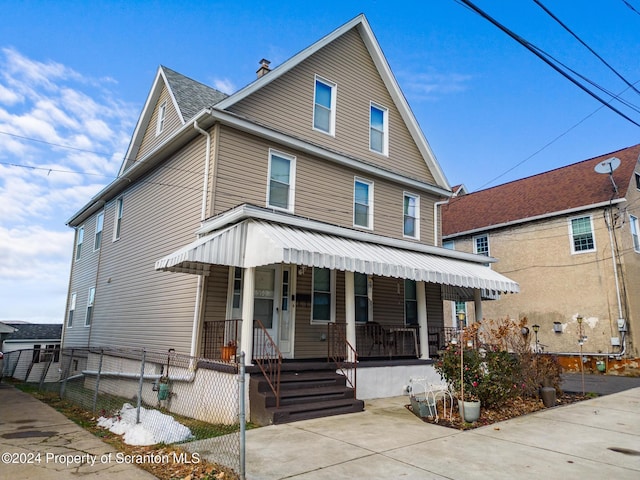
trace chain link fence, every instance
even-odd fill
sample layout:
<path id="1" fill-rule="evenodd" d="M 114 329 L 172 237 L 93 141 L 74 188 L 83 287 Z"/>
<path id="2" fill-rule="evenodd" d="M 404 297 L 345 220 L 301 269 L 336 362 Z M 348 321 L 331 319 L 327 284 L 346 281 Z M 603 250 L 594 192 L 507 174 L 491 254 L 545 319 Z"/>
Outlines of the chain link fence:
<path id="1" fill-rule="evenodd" d="M 53 350 L 23 350 L 5 353 L 2 376 L 37 386 L 40 391 L 55 392 L 63 399 L 84 410 L 91 412 L 98 420 L 98 425 L 123 436 L 123 441 L 129 445 L 178 444 L 183 449 L 200 457 L 234 470 L 244 477 L 244 458 L 245 396 L 243 362 L 236 363 L 180 355 L 171 350 L 163 353 L 138 349 L 106 348 L 69 348 Z"/>

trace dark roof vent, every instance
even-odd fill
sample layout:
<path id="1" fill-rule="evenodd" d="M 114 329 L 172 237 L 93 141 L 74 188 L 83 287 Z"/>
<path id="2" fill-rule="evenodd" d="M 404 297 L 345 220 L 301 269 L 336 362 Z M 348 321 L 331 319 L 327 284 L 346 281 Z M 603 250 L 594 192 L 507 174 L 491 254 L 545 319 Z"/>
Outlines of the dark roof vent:
<path id="1" fill-rule="evenodd" d="M 260 67 L 257 71 L 257 77 L 259 78 L 271 71 L 269 67 L 269 66 L 271 62 L 268 60 L 264 58 L 260 60 Z"/>

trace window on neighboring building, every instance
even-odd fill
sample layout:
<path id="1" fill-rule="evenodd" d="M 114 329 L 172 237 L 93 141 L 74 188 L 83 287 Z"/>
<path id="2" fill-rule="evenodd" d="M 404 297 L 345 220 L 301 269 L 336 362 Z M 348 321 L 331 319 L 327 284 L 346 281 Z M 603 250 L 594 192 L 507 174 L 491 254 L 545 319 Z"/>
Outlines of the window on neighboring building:
<path id="1" fill-rule="evenodd" d="M 114 230 L 113 241 L 120 239 L 122 221 L 123 213 L 123 197 L 116 199 L 115 213 L 114 224 Z"/>
<path id="2" fill-rule="evenodd" d="M 630 225 L 633 242 L 634 248 L 636 252 L 640 253 L 640 241 L 639 236 L 640 228 L 638 218 L 634 216 L 630 216 Z"/>
<path id="3" fill-rule="evenodd" d="M 417 299 L 416 282 L 417 281 L 405 279 L 404 282 L 404 290 L 405 312 L 405 325 L 418 325 Z"/>
<path id="4" fill-rule="evenodd" d="M 419 239 L 419 197 L 405 192 L 403 202 L 403 235 L 410 238 Z"/>
<path id="5" fill-rule="evenodd" d="M 94 251 L 100 249 L 101 245 L 102 236 L 104 220 L 104 212 L 100 212 L 96 218 L 95 236 L 94 241 Z"/>
<path id="6" fill-rule="evenodd" d="M 314 129 L 333 135 L 335 132 L 335 114 L 336 92 L 336 84 L 322 79 L 316 76 L 315 83 L 314 115 L 313 122 Z"/>
<path id="7" fill-rule="evenodd" d="M 481 255 L 489 256 L 489 246 L 488 235 L 482 235 L 474 237 L 474 253 Z"/>
<path id="8" fill-rule="evenodd" d="M 34 344 L 32 354 L 32 362 L 34 363 L 38 363 L 40 362 L 41 352 L 41 345 L 39 344 Z"/>
<path id="9" fill-rule="evenodd" d="M 640 174 L 636 172 L 635 175 L 636 188 L 640 190 Z"/>
<path id="10" fill-rule="evenodd" d="M 369 280 L 368 275 L 356 272 L 354 275 L 354 285 L 355 307 L 355 321 L 361 323 L 369 321 L 370 312 L 369 305 Z"/>
<path id="11" fill-rule="evenodd" d="M 76 234 L 76 254 L 75 259 L 78 260 L 81 258 L 82 247 L 83 243 L 84 233 L 84 226 L 82 226 L 77 229 Z"/>
<path id="12" fill-rule="evenodd" d="M 312 317 L 312 321 L 333 321 L 333 313 L 334 297 L 333 293 L 335 281 L 331 270 L 327 268 L 320 268 L 314 267 L 313 270 Z"/>
<path id="13" fill-rule="evenodd" d="M 371 182 L 356 178 L 354 182 L 354 226 L 364 227 L 369 229 L 373 228 L 373 183 Z"/>
<path id="14" fill-rule="evenodd" d="M 91 287 L 89 290 L 87 305 L 86 315 L 85 320 L 85 326 L 90 326 L 91 324 L 94 304 L 95 298 L 95 287 Z"/>
<path id="15" fill-rule="evenodd" d="M 455 315 L 454 321 L 454 325 L 458 328 L 463 328 L 468 325 L 467 316 L 467 307 L 466 302 L 462 301 L 455 301 L 454 315 Z"/>
<path id="16" fill-rule="evenodd" d="M 294 195 L 295 163 L 295 157 L 275 152 L 270 150 L 269 165 L 269 183 L 267 203 L 269 207 L 287 210 L 293 213 Z"/>
<path id="17" fill-rule="evenodd" d="M 159 106 L 157 118 L 156 129 L 156 136 L 158 136 L 163 130 L 166 117 L 166 113 L 167 103 L 166 101 Z"/>
<path id="18" fill-rule="evenodd" d="M 572 241 L 572 252 L 575 253 L 587 252 L 595 250 L 595 244 L 593 232 L 592 220 L 590 216 L 586 216 L 584 217 L 574 218 L 570 220 L 570 224 Z"/>
<path id="19" fill-rule="evenodd" d="M 370 108 L 370 148 L 372 151 L 386 155 L 388 154 L 388 110 L 384 108 L 371 103 Z"/>
<path id="20" fill-rule="evenodd" d="M 448 249 L 455 250 L 455 241 L 453 240 L 446 240 L 442 242 L 442 247 Z"/>
<path id="21" fill-rule="evenodd" d="M 76 307 L 76 300 L 77 296 L 75 292 L 71 294 L 71 296 L 69 306 L 69 310 L 68 314 L 67 325 L 69 328 L 73 326 L 73 319 Z"/>

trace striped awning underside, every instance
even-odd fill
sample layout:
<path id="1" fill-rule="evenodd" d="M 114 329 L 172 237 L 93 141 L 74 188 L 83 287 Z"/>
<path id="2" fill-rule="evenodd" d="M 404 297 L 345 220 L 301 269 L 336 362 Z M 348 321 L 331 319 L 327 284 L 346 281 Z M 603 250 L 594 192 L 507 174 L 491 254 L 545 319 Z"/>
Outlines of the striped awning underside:
<path id="1" fill-rule="evenodd" d="M 407 279 L 465 288 L 482 289 L 498 293 L 518 293 L 519 284 L 481 264 L 412 250 L 356 240 L 287 225 L 257 220 L 246 220 L 201 238 L 157 261 L 155 265 L 155 270 L 202 274 L 207 275 L 211 265 L 223 265 L 247 268 L 281 263 L 357 272 L 372 275 Z"/>

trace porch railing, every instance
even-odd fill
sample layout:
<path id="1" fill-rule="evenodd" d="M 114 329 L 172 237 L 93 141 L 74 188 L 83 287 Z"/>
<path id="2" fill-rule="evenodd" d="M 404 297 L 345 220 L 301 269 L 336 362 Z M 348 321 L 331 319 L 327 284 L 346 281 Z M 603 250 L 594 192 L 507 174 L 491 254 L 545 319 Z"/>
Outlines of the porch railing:
<path id="1" fill-rule="evenodd" d="M 335 363 L 337 368 L 346 379 L 347 385 L 353 389 L 354 399 L 357 398 L 357 371 L 358 355 L 357 351 L 348 341 L 346 337 L 346 331 L 343 324 L 328 323 L 328 360 Z"/>
<path id="2" fill-rule="evenodd" d="M 445 327 L 436 326 L 432 327 L 428 327 L 428 338 L 429 358 L 439 357 L 439 351 L 444 349 L 457 335 L 458 330 L 453 327 Z"/>
<path id="3" fill-rule="evenodd" d="M 269 334 L 261 321 L 256 319 L 254 325 L 253 360 L 260 369 L 276 398 L 276 407 L 279 407 L 280 397 L 280 379 L 282 364 L 282 355 L 278 347 Z"/>
<path id="4" fill-rule="evenodd" d="M 203 325 L 202 340 L 202 356 L 207 359 L 218 360 L 229 362 L 235 359 L 237 345 L 239 345 L 240 336 L 240 328 L 242 321 L 241 319 L 229 319 L 227 320 L 205 321 Z"/>

